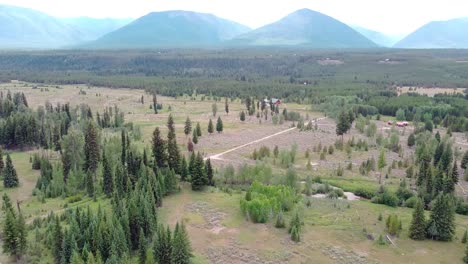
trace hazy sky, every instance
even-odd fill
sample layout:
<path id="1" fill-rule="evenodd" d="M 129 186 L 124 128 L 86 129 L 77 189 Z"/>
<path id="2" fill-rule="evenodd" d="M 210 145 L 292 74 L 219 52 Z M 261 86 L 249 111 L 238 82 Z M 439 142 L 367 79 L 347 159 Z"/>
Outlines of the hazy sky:
<path id="1" fill-rule="evenodd" d="M 130 0 L 0 0 L 1 3 L 33 8 L 55 16 L 66 17 L 86 16 L 99 18 L 106 17 L 117 17 L 136 18 L 153 11 L 174 10 L 188 10 L 200 12 L 212 13 L 218 16 L 239 22 L 251 27 L 256 28 L 274 21 L 298 9 L 307 8 L 321 12 L 338 19 L 350 25 L 358 25 L 389 34 L 397 35 L 410 33 L 429 21 L 438 20 L 444 20 L 461 17 L 468 17 L 468 0 L 462 0 Z"/>

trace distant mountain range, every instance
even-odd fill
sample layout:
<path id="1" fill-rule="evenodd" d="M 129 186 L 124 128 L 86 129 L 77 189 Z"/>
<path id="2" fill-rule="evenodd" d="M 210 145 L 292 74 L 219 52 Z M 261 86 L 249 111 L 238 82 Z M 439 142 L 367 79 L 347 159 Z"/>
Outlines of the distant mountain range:
<path id="1" fill-rule="evenodd" d="M 378 45 L 382 47 L 392 47 L 395 43 L 399 41 L 400 39 L 399 37 L 391 36 L 383 34 L 383 33 L 368 29 L 358 26 L 353 26 L 353 29 L 360 33 L 364 36 Z"/>
<path id="2" fill-rule="evenodd" d="M 71 46 L 84 41 L 91 41 L 128 23 L 130 19 L 102 19 L 80 18 L 61 19 L 50 16 L 41 12 L 30 9 L 6 5 L 0 5 L 0 48 L 11 48 L 22 49 L 39 48 L 43 49 L 60 48 L 66 46 Z"/>
<path id="3" fill-rule="evenodd" d="M 333 18 L 318 12 L 307 9 L 302 9 L 293 13 L 274 23 L 262 27 L 239 36 L 232 40 L 232 43 L 240 45 L 255 46 L 303 46 L 313 48 L 375 48 L 377 45 L 347 25 Z"/>
<path id="4" fill-rule="evenodd" d="M 136 48 L 211 47 L 263 47 L 267 46 L 333 49 L 393 47 L 398 48 L 468 48 L 468 18 L 429 23 L 398 42 L 396 38 L 374 31 L 357 26 L 351 27 L 327 15 L 307 9 L 298 10 L 275 22 L 253 30 L 241 24 L 208 14 L 188 11 L 168 11 L 151 13 L 135 20 L 129 19 L 97 19 L 84 17 L 74 18 L 56 18 L 32 9 L 4 5 L 0 5 L 0 49 L 46 49 L 69 48 L 129 49 Z"/>
<path id="5" fill-rule="evenodd" d="M 104 36 L 93 42 L 86 44 L 85 47 L 94 48 L 141 48 L 164 47 L 187 47 L 216 46 L 220 45 L 225 41 L 245 32 L 250 31 L 250 28 L 234 22 L 220 18 L 210 14 L 199 13 L 187 11 L 167 11 L 165 12 L 154 12 L 142 17 L 123 27 Z"/>
<path id="6" fill-rule="evenodd" d="M 421 48 L 425 49 L 436 48 L 455 48 L 464 49 L 468 48 L 468 18 L 460 18 L 446 21 L 441 21 L 431 22 L 425 25 L 403 39 L 397 43 L 394 47 L 399 48 Z"/>

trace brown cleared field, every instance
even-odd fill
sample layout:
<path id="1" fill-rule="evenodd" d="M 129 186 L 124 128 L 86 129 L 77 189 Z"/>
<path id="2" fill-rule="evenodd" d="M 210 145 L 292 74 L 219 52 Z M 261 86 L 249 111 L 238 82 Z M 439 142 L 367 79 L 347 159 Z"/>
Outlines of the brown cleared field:
<path id="1" fill-rule="evenodd" d="M 435 87 L 431 88 L 419 87 L 412 87 L 406 86 L 404 87 L 397 87 L 397 91 L 399 95 L 407 93 L 415 93 L 423 95 L 426 95 L 430 97 L 434 97 L 434 95 L 439 94 L 463 94 L 467 88 L 447 88 Z"/>

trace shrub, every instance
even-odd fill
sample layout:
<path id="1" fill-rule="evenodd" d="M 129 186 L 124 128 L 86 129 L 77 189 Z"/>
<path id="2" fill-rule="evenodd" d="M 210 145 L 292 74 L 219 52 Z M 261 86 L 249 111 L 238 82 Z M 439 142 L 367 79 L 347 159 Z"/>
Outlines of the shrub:
<path id="1" fill-rule="evenodd" d="M 410 208 L 414 208 L 414 206 L 415 206 L 418 199 L 416 196 L 413 196 L 409 198 L 404 202 L 403 206 L 404 205 L 406 207 Z"/>
<path id="2" fill-rule="evenodd" d="M 275 227 L 278 228 L 285 228 L 286 226 L 283 213 L 281 210 L 277 215 L 275 223 Z"/>
<path id="3" fill-rule="evenodd" d="M 378 192 L 371 200 L 372 203 L 383 204 L 390 206 L 395 207 L 398 205 L 399 201 L 398 197 L 394 194 L 392 193 L 382 186 L 381 187 Z"/>

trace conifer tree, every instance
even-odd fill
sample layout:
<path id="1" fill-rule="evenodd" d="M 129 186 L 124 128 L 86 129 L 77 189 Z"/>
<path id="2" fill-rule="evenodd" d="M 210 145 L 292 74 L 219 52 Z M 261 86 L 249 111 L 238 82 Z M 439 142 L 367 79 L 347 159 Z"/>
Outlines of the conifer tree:
<path id="1" fill-rule="evenodd" d="M 192 179 L 195 172 L 196 155 L 193 151 L 190 156 L 189 166 L 188 167 L 188 171 L 189 173 L 192 177 Z"/>
<path id="2" fill-rule="evenodd" d="M 456 159 L 455 161 L 452 168 L 451 173 L 451 177 L 454 184 L 456 184 L 460 181 L 459 180 L 458 165 Z"/>
<path id="3" fill-rule="evenodd" d="M 455 222 L 454 224 L 455 212 L 453 202 L 453 197 L 449 194 L 441 194 L 437 196 L 434 202 L 428 226 L 427 232 L 427 236 L 433 240 L 448 241 L 452 240 L 453 236 L 455 232 Z"/>
<path id="4" fill-rule="evenodd" d="M 229 113 L 229 108 L 228 99 L 226 96 L 225 101 L 225 111 L 228 116 Z"/>
<path id="5" fill-rule="evenodd" d="M 439 131 L 437 131 L 437 133 L 435 134 L 435 138 L 439 143 L 441 141 L 441 137 Z"/>
<path id="6" fill-rule="evenodd" d="M 69 262 L 65 262 L 65 263 L 76 264 L 84 264 L 83 258 L 82 260 L 80 253 L 79 255 L 78 251 L 73 251 L 73 253 L 72 254 Z"/>
<path id="7" fill-rule="evenodd" d="M 155 164 L 158 168 L 162 168 L 166 166 L 167 157 L 166 152 L 166 144 L 164 140 L 162 139 L 160 131 L 158 127 L 156 127 L 153 133 L 152 142 L 152 150 L 153 156 L 155 160 Z"/>
<path id="8" fill-rule="evenodd" d="M 122 146 L 121 153 L 121 161 L 122 165 L 125 165 L 126 159 L 127 148 L 126 143 L 126 136 L 125 131 L 123 128 L 121 131 L 121 148 Z"/>
<path id="9" fill-rule="evenodd" d="M 202 135 L 201 127 L 199 122 L 197 122 L 196 128 L 195 130 L 197 134 L 197 137 L 201 137 Z"/>
<path id="10" fill-rule="evenodd" d="M 245 121 L 246 117 L 245 112 L 243 111 L 241 111 L 240 116 L 240 121 L 243 121 L 241 122 Z"/>
<path id="11" fill-rule="evenodd" d="M 138 249 L 139 263 L 141 264 L 145 264 L 146 260 L 147 246 L 147 242 L 142 228 L 140 228 L 139 237 L 139 245 Z"/>
<path id="12" fill-rule="evenodd" d="M 192 141 L 194 144 L 198 144 L 198 140 L 199 142 L 198 137 L 198 136 L 195 130 L 193 132 Z"/>
<path id="13" fill-rule="evenodd" d="M 106 156 L 104 152 L 103 154 L 103 184 L 103 192 L 108 196 L 106 197 L 111 197 L 112 194 L 114 190 L 114 185 L 112 169 Z"/>
<path id="14" fill-rule="evenodd" d="M 411 133 L 408 138 L 407 143 L 408 146 L 411 147 L 415 145 L 416 141 L 414 133 Z"/>
<path id="15" fill-rule="evenodd" d="M 336 133 L 337 135 L 342 137 L 342 142 L 344 134 L 348 132 L 348 131 L 351 127 L 352 121 L 350 124 L 349 115 L 347 112 L 343 111 L 342 111 L 338 117 L 336 129 Z"/>
<path id="16" fill-rule="evenodd" d="M 218 116 L 216 127 L 216 131 L 219 133 L 223 132 L 223 123 L 220 116 L 219 118 Z"/>
<path id="17" fill-rule="evenodd" d="M 53 240 L 52 251 L 54 258 L 56 264 L 60 264 L 61 263 L 63 236 L 62 229 L 59 218 L 56 216 L 53 224 L 52 233 Z"/>
<path id="18" fill-rule="evenodd" d="M 461 243 L 466 244 L 468 239 L 468 230 L 465 230 L 464 234 L 461 240 Z"/>
<path id="19" fill-rule="evenodd" d="M 84 148 L 85 158 L 84 171 L 89 171 L 94 174 L 95 173 L 98 166 L 99 158 L 99 147 L 97 129 L 94 123 L 95 122 L 89 121 L 86 129 L 85 138 L 85 144 Z"/>
<path id="20" fill-rule="evenodd" d="M 426 219 L 425 221 L 423 202 L 418 198 L 413 212 L 413 216 L 409 231 L 409 236 L 411 239 L 418 240 L 424 240 L 426 236 Z"/>
<path id="21" fill-rule="evenodd" d="M 158 229 L 158 234 L 156 240 L 154 244 L 154 253 L 158 264 L 159 263 L 172 263 L 172 243 L 171 232 L 169 228 L 165 229 L 162 225 Z"/>
<path id="22" fill-rule="evenodd" d="M 194 162 L 193 169 L 193 173 L 191 174 L 192 190 L 201 190 L 203 186 L 207 184 L 207 178 L 205 173 L 204 166 L 203 158 L 200 153 L 198 153 Z"/>
<path id="23" fill-rule="evenodd" d="M 168 134 L 167 144 L 168 156 L 168 164 L 169 168 L 174 170 L 177 174 L 179 172 L 178 171 L 180 155 L 176 140 L 176 136 L 175 132 L 174 121 L 172 115 L 170 114 L 168 118 L 167 126 L 169 131 Z"/>
<path id="24" fill-rule="evenodd" d="M 19 181 L 18 179 L 16 170 L 13 165 L 12 160 L 9 154 L 7 154 L 6 159 L 6 163 L 5 167 L 3 171 L 3 177 L 4 187 L 7 188 L 11 188 L 18 187 L 19 185 Z"/>
<path id="25" fill-rule="evenodd" d="M 155 114 L 158 114 L 158 106 L 156 94 L 154 92 L 153 97 L 153 109 Z"/>
<path id="26" fill-rule="evenodd" d="M 214 131 L 214 127 L 211 119 L 210 118 L 208 125 L 208 133 L 211 135 Z"/>
<path id="27" fill-rule="evenodd" d="M 4 218 L 2 232 L 3 248 L 3 252 L 13 256 L 17 256 L 19 252 L 18 233 L 16 215 L 10 205 L 5 204 L 5 199 L 3 206 L 4 210 Z"/>
<path id="28" fill-rule="evenodd" d="M 188 116 L 185 122 L 184 131 L 184 133 L 187 137 L 192 131 L 192 123 L 189 117 Z"/>
<path id="29" fill-rule="evenodd" d="M 192 251 L 190 243 L 188 236 L 186 232 L 185 225 L 182 223 L 180 226 L 178 222 L 175 227 L 174 234 L 172 244 L 173 245 L 172 254 L 172 259 L 173 263 L 182 264 L 189 264 L 192 256 Z"/>
<path id="30" fill-rule="evenodd" d="M 213 171 L 213 170 L 210 159 L 209 158 L 206 160 L 205 167 L 205 172 L 207 179 L 207 185 L 212 186 L 214 186 Z"/>
<path id="31" fill-rule="evenodd" d="M 187 162 L 185 156 L 182 156 L 181 161 L 181 162 L 179 170 L 181 178 L 182 181 L 186 181 L 188 177 L 189 172 L 188 171 Z"/>

